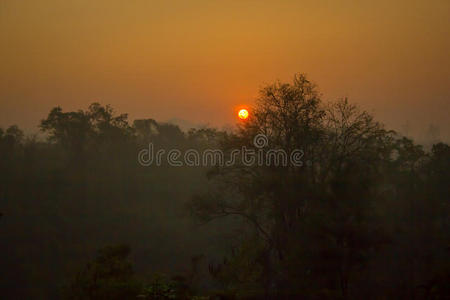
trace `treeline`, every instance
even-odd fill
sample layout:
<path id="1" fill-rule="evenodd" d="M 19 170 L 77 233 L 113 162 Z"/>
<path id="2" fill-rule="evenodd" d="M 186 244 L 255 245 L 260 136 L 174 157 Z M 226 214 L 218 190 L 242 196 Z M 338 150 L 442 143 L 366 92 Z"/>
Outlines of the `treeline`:
<path id="1" fill-rule="evenodd" d="M 206 221 L 229 216 L 239 216 L 249 224 L 242 231 L 240 242 L 236 243 L 233 253 L 221 263 L 210 266 L 210 271 L 223 284 L 223 288 L 243 297 L 268 298 L 344 299 L 443 299 L 449 295 L 450 269 L 450 226 L 449 211 L 450 147 L 443 143 L 434 144 L 429 154 L 408 139 L 386 129 L 369 114 L 344 99 L 331 103 L 323 103 L 314 84 L 303 75 L 296 75 L 292 83 L 277 82 L 262 89 L 251 119 L 241 125 L 234 135 L 227 137 L 223 143 L 224 149 L 232 149 L 239 145 L 252 146 L 254 135 L 262 133 L 268 137 L 268 146 L 263 151 L 302 149 L 306 163 L 302 166 L 279 167 L 273 164 L 250 167 L 239 164 L 214 170 L 211 174 L 212 190 L 196 196 L 189 203 L 193 214 Z"/>
<path id="2" fill-rule="evenodd" d="M 428 152 L 411 140 L 385 128 L 370 115 L 344 99 L 330 103 L 323 102 L 317 89 L 304 75 L 296 75 L 292 83 L 275 82 L 262 89 L 249 119 L 240 123 L 233 132 L 224 132 L 206 128 L 183 132 L 175 125 L 158 123 L 151 119 L 129 122 L 126 115 L 116 115 L 109 106 L 93 104 L 85 111 L 63 112 L 61 108 L 54 108 L 39 126 L 49 139 L 42 141 L 26 136 L 15 126 L 0 132 L 0 202 L 1 266 L 5 275 L 0 279 L 2 298 L 136 299 L 183 299 L 195 297 L 301 299 L 445 299 L 450 293 L 450 225 L 449 214 L 450 146 L 438 142 Z M 150 143 L 165 149 L 220 149 L 227 155 L 243 147 L 260 151 L 302 149 L 304 165 L 257 164 L 250 166 L 238 160 L 231 166 L 199 167 L 141 166 L 137 159 L 138 152 Z M 268 142 L 264 147 L 255 147 L 254 136 L 264 134 Z"/>
<path id="3" fill-rule="evenodd" d="M 151 279 L 155 273 L 184 276 L 191 276 L 193 258 L 202 254 L 222 255 L 225 243 L 220 240 L 221 232 L 225 232 L 219 224 L 212 227 L 200 227 L 190 217 L 184 206 L 192 194 L 204 189 L 207 182 L 205 168 L 142 167 L 138 162 L 138 151 L 148 147 L 150 142 L 162 148 L 187 148 L 201 149 L 213 143 L 212 138 L 217 132 L 212 129 L 198 129 L 184 133 L 176 125 L 159 123 L 151 119 L 139 120 L 130 123 L 125 115 L 115 114 L 111 107 L 94 103 L 86 110 L 65 112 L 60 108 L 54 108 L 40 124 L 44 139 L 25 135 L 18 127 L 12 126 L 0 132 L 0 211 L 3 215 L 0 219 L 0 264 L 3 274 L 0 278 L 0 299 L 58 299 L 62 297 L 78 273 L 84 271 L 84 265 L 93 259 L 97 250 L 109 245 L 126 244 L 132 249 L 130 260 L 134 265 L 134 274 L 139 277 Z"/>

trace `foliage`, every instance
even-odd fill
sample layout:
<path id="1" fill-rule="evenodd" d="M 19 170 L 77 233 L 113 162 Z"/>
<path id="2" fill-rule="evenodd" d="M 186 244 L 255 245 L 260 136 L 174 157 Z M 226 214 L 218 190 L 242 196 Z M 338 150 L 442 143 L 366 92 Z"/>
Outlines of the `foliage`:
<path id="1" fill-rule="evenodd" d="M 99 250 L 97 256 L 93 262 L 88 263 L 84 269 L 78 273 L 74 280 L 66 291 L 66 299 L 135 299 L 139 289 L 139 285 L 133 278 L 133 272 L 131 263 L 127 259 L 130 253 L 130 248 L 125 245 L 120 245 L 116 246 L 110 246 Z"/>
<path id="2" fill-rule="evenodd" d="M 344 99 L 327 103 L 323 101 L 317 87 L 303 75 L 297 75 L 291 83 L 276 82 L 263 87 L 249 118 L 234 130 L 224 132 L 210 128 L 193 129 L 185 133 L 174 125 L 149 119 L 135 120 L 131 125 L 125 114 L 116 114 L 111 107 L 94 103 L 86 110 L 65 112 L 59 107 L 52 109 L 40 125 L 48 140 L 26 135 L 15 125 L 0 131 L 0 232 L 1 266 L 6 275 L 0 278 L 0 288 L 4 299 L 60 299 L 60 286 L 70 277 L 64 296 L 74 299 L 135 299 L 137 295 L 147 298 L 184 299 L 205 295 L 227 299 L 239 298 L 374 299 L 444 299 L 448 293 L 450 224 L 449 214 L 450 147 L 438 142 L 429 150 L 411 140 L 385 128 L 373 116 Z M 259 150 L 266 154 L 270 149 L 303 150 L 304 166 L 288 165 L 247 166 L 238 161 L 235 165 L 208 169 L 201 167 L 142 167 L 137 162 L 137 153 L 151 142 L 164 149 L 222 149 L 227 155 L 243 146 L 255 150 L 252 139 L 260 132 L 267 136 L 269 145 Z M 96 258 L 80 269 L 92 252 L 106 244 L 124 243 L 132 245 L 136 274 L 131 266 L 128 246 L 102 247 Z M 194 218 L 206 226 L 194 227 L 184 210 L 187 205 Z M 150 274 L 161 271 L 169 275 L 148 279 Z"/>
<path id="3" fill-rule="evenodd" d="M 432 203 L 433 211 L 424 208 L 425 201 L 437 191 L 436 181 L 424 173 L 432 161 L 436 160 L 436 153 L 443 153 L 448 146 L 435 145 L 431 162 L 421 147 L 392 131 L 388 131 L 369 114 L 344 99 L 329 103 L 323 103 L 315 86 L 301 74 L 295 76 L 292 83 L 277 82 L 262 88 L 252 118 L 241 125 L 237 132 L 225 138 L 222 143 L 224 151 L 243 146 L 251 148 L 254 135 L 262 133 L 267 136 L 270 149 L 282 149 L 289 153 L 294 149 L 302 149 L 310 165 L 296 166 L 248 166 L 241 164 L 214 169 L 210 174 L 209 192 L 195 195 L 190 202 L 191 213 L 205 223 L 226 216 L 240 216 L 248 225 L 242 232 L 243 240 L 241 249 L 246 249 L 247 256 L 235 255 L 213 270 L 214 275 L 222 281 L 228 289 L 246 289 L 245 282 L 257 281 L 266 295 L 330 298 L 359 298 L 372 289 L 368 282 L 375 285 L 376 281 L 362 282 L 358 278 L 372 275 L 366 271 L 370 263 L 389 256 L 384 251 L 394 251 L 403 241 L 403 237 L 421 232 L 416 228 L 402 228 L 406 234 L 391 229 L 396 220 L 390 219 L 393 207 L 383 206 L 390 200 L 400 202 L 412 197 L 420 203 L 420 211 L 415 212 L 414 217 L 425 218 L 424 210 L 427 216 L 445 220 L 438 207 L 442 204 Z M 441 253 L 442 246 L 434 245 L 429 250 L 436 258 L 448 255 Z M 448 188 L 435 198 L 448 207 Z M 251 271 L 259 270 L 254 264 L 262 254 L 261 269 L 256 280 Z M 439 239 L 448 241 L 450 237 L 438 228 L 428 227 L 433 233 L 443 232 Z M 408 284 L 413 289 L 423 280 L 416 275 Z M 250 252 L 246 243 L 253 239 L 258 239 Z M 401 210 L 408 212 L 408 203 L 403 203 Z M 405 225 L 417 224 L 411 218 Z M 419 253 L 415 252 L 411 258 L 417 260 Z M 441 172 L 436 178 L 446 178 Z M 448 164 L 448 156 L 441 163 Z M 229 272 L 233 267 L 240 272 Z M 426 188 L 425 178 L 431 185 Z M 409 273 L 418 273 L 416 268 Z"/>
<path id="4" fill-rule="evenodd" d="M 139 298 L 146 299 L 177 299 L 177 286 L 176 282 L 169 280 L 163 276 L 159 275 L 155 275 L 152 281 L 144 287 L 143 292 L 139 296 Z"/>

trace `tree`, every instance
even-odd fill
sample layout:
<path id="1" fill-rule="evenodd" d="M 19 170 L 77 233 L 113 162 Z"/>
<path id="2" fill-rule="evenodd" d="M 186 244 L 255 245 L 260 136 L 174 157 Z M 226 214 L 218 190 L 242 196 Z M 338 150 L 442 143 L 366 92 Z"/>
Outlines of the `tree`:
<path id="1" fill-rule="evenodd" d="M 262 281 L 268 295 L 279 292 L 307 293 L 308 286 L 319 285 L 318 289 L 338 290 L 343 298 L 348 296 L 350 275 L 367 261 L 368 254 L 383 243 L 384 237 L 377 229 L 375 218 L 370 216 L 371 206 L 377 195 L 374 186 L 383 167 L 390 158 L 392 147 L 392 132 L 387 131 L 367 113 L 348 103 L 346 99 L 327 105 L 322 103 L 316 87 L 303 75 L 296 75 L 291 84 L 277 82 L 263 88 L 258 98 L 253 117 L 239 127 L 239 132 L 223 139 L 223 149 L 227 151 L 244 146 L 255 149 L 252 141 L 256 134 L 263 134 L 267 137 L 269 146 L 258 150 L 281 149 L 289 153 L 295 149 L 302 149 L 304 159 L 312 162 L 312 167 L 302 166 L 259 165 L 249 166 L 238 163 L 234 165 L 214 169 L 211 173 L 211 187 L 209 192 L 192 198 L 191 211 L 203 221 L 210 221 L 216 218 L 228 216 L 239 216 L 248 224 L 246 232 L 257 236 L 264 244 L 260 261 L 264 274 Z M 293 268 L 292 260 L 299 262 Z"/>
<path id="2" fill-rule="evenodd" d="M 128 123 L 126 114 L 122 114 L 115 116 L 112 108 L 108 105 L 102 106 L 98 103 L 94 103 L 89 106 L 87 111 L 80 110 L 76 112 L 63 112 L 60 106 L 52 109 L 47 118 L 41 121 L 40 127 L 43 132 L 48 133 L 50 141 L 60 146 L 70 154 L 72 160 L 77 161 L 81 161 L 89 146 L 95 145 L 105 147 L 109 147 L 111 143 L 120 141 L 130 137 L 133 133 L 131 128 Z"/>
<path id="3" fill-rule="evenodd" d="M 133 269 L 131 263 L 128 259 L 130 252 L 130 248 L 125 245 L 119 245 L 115 246 L 109 246 L 99 250 L 95 259 L 87 264 L 83 270 L 78 273 L 74 280 L 67 289 L 65 294 L 67 299 L 93 299 L 98 300 L 105 299 L 136 299 L 140 289 L 140 287 L 133 277 Z"/>
<path id="4" fill-rule="evenodd" d="M 41 121 L 40 127 L 42 131 L 48 133 L 50 141 L 54 142 L 60 145 L 75 156 L 81 155 L 87 143 L 87 141 L 92 132 L 89 115 L 81 110 L 77 112 L 70 112 L 64 113 L 60 107 L 56 107 L 52 109 L 47 118 Z"/>

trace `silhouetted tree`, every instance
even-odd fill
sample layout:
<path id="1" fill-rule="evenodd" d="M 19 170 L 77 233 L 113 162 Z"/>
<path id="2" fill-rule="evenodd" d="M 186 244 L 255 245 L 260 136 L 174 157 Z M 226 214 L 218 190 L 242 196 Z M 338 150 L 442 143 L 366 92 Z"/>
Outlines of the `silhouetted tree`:
<path id="1" fill-rule="evenodd" d="M 104 299 L 136 299 L 140 289 L 140 287 L 133 277 L 133 271 L 131 263 L 128 259 L 130 252 L 130 248 L 124 245 L 106 247 L 98 251 L 97 256 L 94 261 L 88 263 L 84 269 L 79 273 L 66 291 L 66 299 L 93 299 L 97 300 Z"/>
<path id="2" fill-rule="evenodd" d="M 195 294 L 242 298 L 373 299 L 445 299 L 449 293 L 450 193 L 450 147 L 443 143 L 422 146 L 407 138 L 386 129 L 369 114 L 344 99 L 328 103 L 323 102 L 316 86 L 303 75 L 297 75 L 291 83 L 276 82 L 263 88 L 248 120 L 225 132 L 210 128 L 191 129 L 187 132 L 172 124 L 160 123 L 152 119 L 135 120 L 131 126 L 125 114 L 118 114 L 108 105 L 92 104 L 85 110 L 65 112 L 57 106 L 39 125 L 49 139 L 27 136 L 15 125 L 0 131 L 0 209 L 2 213 L 0 231 L 0 267 L 6 275 L 0 277 L 0 290 L 3 299 L 60 299 L 60 288 L 66 278 L 75 277 L 64 296 L 77 299 L 123 299 L 141 297 L 188 298 Z M 271 150 L 282 149 L 288 153 L 299 148 L 303 164 L 282 164 L 272 155 L 268 163 L 247 165 L 239 158 L 232 166 L 198 167 L 140 166 L 136 154 L 150 143 L 157 148 L 187 150 L 222 149 L 229 159 L 233 150 L 244 147 L 266 156 Z M 137 275 L 143 284 L 137 283 L 128 258 L 129 248 L 122 246 L 106 247 L 74 277 L 78 267 L 99 245 L 124 242 L 133 244 Z M 186 202 L 196 218 L 209 226 L 195 227 L 184 212 Z M 267 145 L 254 145 L 254 136 L 263 133 L 267 138 Z M 168 276 L 151 278 L 155 272 L 165 272 Z M 204 263 L 209 265 L 209 277 Z"/>
<path id="3" fill-rule="evenodd" d="M 389 161 L 393 143 L 392 132 L 388 132 L 367 113 L 344 100 L 328 105 L 323 104 L 315 86 L 302 75 L 297 75 L 292 84 L 276 83 L 262 89 L 252 118 L 241 126 L 237 133 L 224 140 L 224 150 L 245 146 L 255 149 L 252 143 L 254 136 L 262 133 L 268 138 L 269 146 L 261 150 L 282 149 L 289 153 L 296 149 L 303 149 L 305 166 L 247 166 L 239 163 L 230 167 L 219 168 L 211 172 L 212 180 L 210 193 L 195 196 L 191 202 L 191 211 L 204 221 L 226 216 L 240 216 L 250 225 L 249 229 L 264 242 L 258 261 L 263 273 L 259 280 L 267 294 L 280 293 L 310 293 L 308 289 L 322 290 L 338 291 L 345 299 L 348 295 L 351 275 L 366 263 L 370 254 L 387 240 L 377 226 L 376 218 L 373 214 L 372 203 L 378 197 L 374 187 L 385 165 Z M 306 166 L 307 159 L 313 166 Z"/>

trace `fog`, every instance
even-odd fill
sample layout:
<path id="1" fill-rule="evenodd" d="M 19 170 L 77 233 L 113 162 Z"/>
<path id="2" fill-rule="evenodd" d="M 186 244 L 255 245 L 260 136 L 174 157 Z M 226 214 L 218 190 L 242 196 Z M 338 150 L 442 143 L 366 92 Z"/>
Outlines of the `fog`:
<path id="1" fill-rule="evenodd" d="M 448 1 L 358 1 L 285 1 L 269 3 L 250 1 L 243 3 L 212 3 L 204 1 L 166 3 L 141 1 L 126 4 L 121 1 L 13 1 L 7 0 L 0 3 L 0 105 L 0 126 L 15 124 L 34 132 L 40 120 L 52 107 L 59 105 L 68 110 L 86 107 L 93 102 L 109 103 L 118 110 L 130 113 L 131 119 L 150 117 L 163 121 L 175 118 L 218 127 L 235 122 L 234 107 L 253 103 L 261 85 L 279 79 L 286 82 L 297 72 L 307 73 L 310 79 L 318 83 L 325 98 L 333 101 L 344 96 L 376 114 L 379 119 L 397 130 L 403 130 L 408 123 L 408 133 L 421 140 L 431 124 L 439 128 L 442 139 L 449 140 L 450 53 L 450 5 Z"/>
<path id="2" fill-rule="evenodd" d="M 0 5 L 0 299 L 69 299 L 76 300 L 186 299 L 447 299 L 450 294 L 450 189 L 450 4 L 449 0 L 349 1 L 150 1 L 88 0 L 68 1 L 1 0 Z M 240 120 L 237 112 L 244 107 L 248 113 Z"/>

